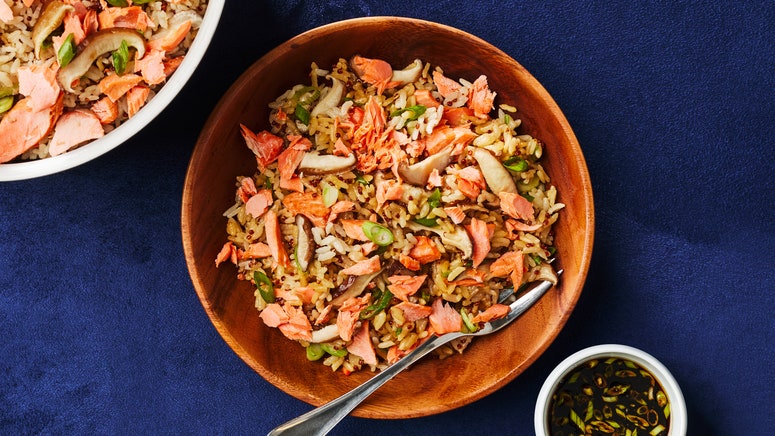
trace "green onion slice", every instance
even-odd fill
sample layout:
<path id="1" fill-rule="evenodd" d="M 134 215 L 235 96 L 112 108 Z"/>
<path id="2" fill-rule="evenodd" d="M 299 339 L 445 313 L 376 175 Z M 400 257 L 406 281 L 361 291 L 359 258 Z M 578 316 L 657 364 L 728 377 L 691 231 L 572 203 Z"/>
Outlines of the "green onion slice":
<path id="1" fill-rule="evenodd" d="M 335 187 L 330 184 L 326 182 L 321 182 L 322 188 L 322 196 L 325 207 L 331 207 L 338 200 L 338 196 L 339 192 Z"/>
<path id="2" fill-rule="evenodd" d="M 527 161 L 517 156 L 512 156 L 503 162 L 504 167 L 512 171 L 517 172 L 522 172 L 527 170 L 529 166 Z"/>
<path id="3" fill-rule="evenodd" d="M 421 225 L 428 227 L 434 227 L 438 226 L 438 218 L 417 218 L 413 219 L 413 221 Z"/>
<path id="4" fill-rule="evenodd" d="M 391 230 L 384 226 L 370 221 L 365 221 L 362 226 L 365 235 L 373 242 L 378 245 L 383 247 L 391 244 L 394 240 L 394 236 L 391 231 Z"/>
<path id="5" fill-rule="evenodd" d="M 343 357 L 347 355 L 347 350 L 345 349 L 338 349 L 333 346 L 332 345 L 327 343 L 322 343 L 324 344 L 320 344 L 322 349 L 322 350 L 331 355 L 338 357 Z"/>
<path id="6" fill-rule="evenodd" d="M 308 360 L 313 361 L 318 360 L 324 356 L 325 352 L 320 344 L 315 343 L 311 343 L 310 345 L 306 347 L 306 356 Z"/>
<path id="7" fill-rule="evenodd" d="M 439 188 L 435 188 L 432 192 L 430 196 L 428 198 L 428 203 L 431 208 L 435 208 L 439 206 L 441 201 L 441 192 Z"/>
<path id="8" fill-rule="evenodd" d="M 117 50 L 113 52 L 112 57 L 113 65 L 115 70 L 118 75 L 123 75 L 126 70 L 127 64 L 129 60 L 129 50 L 127 42 L 123 39 L 121 43 Z"/>
<path id="9" fill-rule="evenodd" d="M 468 332 L 472 333 L 477 331 L 478 327 L 473 323 L 472 318 L 465 308 L 461 308 L 460 313 L 462 319 L 464 324 L 465 328 Z"/>
<path id="10" fill-rule="evenodd" d="M 405 112 L 410 112 L 409 121 L 415 121 L 427 111 L 427 107 L 423 105 L 416 105 L 394 111 L 391 113 L 391 117 L 399 116 Z"/>
<path id="11" fill-rule="evenodd" d="M 74 41 L 74 35 L 71 33 L 69 33 L 60 47 L 57 53 L 57 59 L 61 69 L 68 65 L 73 58 L 74 58 L 76 49 Z"/>
<path id="12" fill-rule="evenodd" d="M 14 95 L 9 95 L 11 96 L 7 96 L 0 98 L 0 114 L 6 112 L 12 108 L 14 101 Z"/>
<path id="13" fill-rule="evenodd" d="M 260 295 L 266 303 L 275 303 L 275 294 L 272 282 L 267 276 L 267 275 L 260 271 L 254 271 L 254 281 L 256 285 Z"/>
<path id="14" fill-rule="evenodd" d="M 370 184 L 370 182 L 365 179 L 362 174 L 358 174 L 356 177 L 356 182 L 360 184 L 365 186 Z"/>
<path id="15" fill-rule="evenodd" d="M 390 291 L 386 289 L 379 294 L 376 299 L 375 303 L 367 307 L 360 312 L 359 318 L 362 320 L 373 318 L 377 314 L 387 308 L 388 305 L 392 299 L 393 295 Z"/>
<path id="16" fill-rule="evenodd" d="M 106 0 L 108 4 L 112 6 L 119 7 L 127 7 L 129 3 L 125 0 Z M 140 3 L 138 2 L 132 2 L 135 3 Z"/>
<path id="17" fill-rule="evenodd" d="M 299 102 L 296 106 L 294 114 L 296 118 L 304 124 L 307 125 L 309 124 L 311 113 Z"/>

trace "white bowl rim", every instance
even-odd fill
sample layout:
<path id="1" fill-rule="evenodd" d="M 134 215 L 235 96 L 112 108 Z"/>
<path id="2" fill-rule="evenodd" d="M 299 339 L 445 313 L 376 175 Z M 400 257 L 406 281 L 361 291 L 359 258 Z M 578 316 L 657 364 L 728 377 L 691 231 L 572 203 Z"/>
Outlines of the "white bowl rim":
<path id="1" fill-rule="evenodd" d="M 624 358 L 630 360 L 648 370 L 655 376 L 665 390 L 671 405 L 671 417 L 668 435 L 673 436 L 684 436 L 687 430 L 688 420 L 685 400 L 679 385 L 666 367 L 657 359 L 644 351 L 630 346 L 618 344 L 600 344 L 583 349 L 569 356 L 556 366 L 546 379 L 539 393 L 535 407 L 534 424 L 536 436 L 549 436 L 546 417 L 550 405 L 551 395 L 562 378 L 582 363 L 591 359 L 611 356 Z"/>
<path id="2" fill-rule="evenodd" d="M 153 98 L 137 114 L 103 137 L 76 149 L 59 155 L 42 159 L 22 162 L 0 164 L 0 182 L 22 180 L 45 176 L 72 168 L 94 159 L 115 148 L 130 138 L 153 120 L 178 94 L 193 74 L 205 53 L 219 23 L 225 0 L 208 0 L 208 4 L 199 30 L 181 64 L 176 71 Z"/>

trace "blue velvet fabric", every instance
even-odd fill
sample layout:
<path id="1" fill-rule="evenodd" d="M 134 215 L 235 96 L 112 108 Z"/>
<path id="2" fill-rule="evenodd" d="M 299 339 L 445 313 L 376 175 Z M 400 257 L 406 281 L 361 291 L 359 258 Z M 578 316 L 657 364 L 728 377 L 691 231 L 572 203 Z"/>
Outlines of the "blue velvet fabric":
<path id="1" fill-rule="evenodd" d="M 565 329 L 538 361 L 514 381 L 492 395 L 454 411 L 418 419 L 382 421 L 348 417 L 331 434 L 531 434 L 535 400 L 543 380 L 562 359 L 583 347 L 603 343 L 622 343 L 640 348 L 659 358 L 670 369 L 683 389 L 689 412 L 689 435 L 767 434 L 775 427 L 773 296 L 775 289 L 775 184 L 775 5 L 772 1 L 746 2 L 437 1 L 430 3 L 386 0 L 228 1 L 216 37 L 192 80 L 160 117 L 124 145 L 81 167 L 38 179 L 0 183 L 0 434 L 261 434 L 312 407 L 271 386 L 241 361 L 218 335 L 198 301 L 186 269 L 180 235 L 180 203 L 185 170 L 201 125 L 224 91 L 244 69 L 275 46 L 301 32 L 332 21 L 361 16 L 396 15 L 434 20 L 473 33 L 509 53 L 545 85 L 568 117 L 585 153 L 595 192 L 596 216 L 595 251 L 584 292 Z"/>

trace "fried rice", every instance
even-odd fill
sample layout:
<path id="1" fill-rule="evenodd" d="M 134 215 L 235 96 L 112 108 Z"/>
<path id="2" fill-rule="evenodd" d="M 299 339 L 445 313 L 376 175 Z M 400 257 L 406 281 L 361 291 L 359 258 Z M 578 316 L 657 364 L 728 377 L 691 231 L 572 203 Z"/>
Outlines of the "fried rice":
<path id="1" fill-rule="evenodd" d="M 207 0 L 128 1 L 124 0 L 0 0 L 0 47 L 0 132 L 7 138 L 15 139 L 31 135 L 32 128 L 13 128 L 11 121 L 13 110 L 28 96 L 20 83 L 20 72 L 51 70 L 56 75 L 85 51 L 85 47 L 98 34 L 115 29 L 132 29 L 139 33 L 146 46 L 145 54 L 148 61 L 154 53 L 157 70 L 164 68 L 152 77 L 139 67 L 141 57 L 130 44 L 127 51 L 117 58 L 117 50 L 111 50 L 99 55 L 84 74 L 76 78 L 77 84 L 62 84 L 60 75 L 48 85 L 62 95 L 61 106 L 52 112 L 50 123 L 36 131 L 34 144 L 8 146 L 7 140 L 0 141 L 0 148 L 12 148 L 20 153 L 0 150 L 4 161 L 24 161 L 51 157 L 49 147 L 58 123 L 66 114 L 77 111 L 89 113 L 89 120 L 96 114 L 99 121 L 90 139 L 82 141 L 75 137 L 68 145 L 68 149 L 76 148 L 114 130 L 154 97 L 183 59 L 197 34 L 207 7 Z M 113 74 L 121 76 L 141 76 L 127 92 L 118 94 L 104 91 L 104 79 Z M 108 93 L 111 100 L 101 102 L 109 105 L 111 114 L 105 117 L 95 104 L 106 98 Z M 179 35 L 179 40 L 172 38 L 171 44 L 165 46 L 164 39 L 173 35 Z M 123 65 L 116 69 L 118 58 Z M 8 123 L 1 122 L 8 116 Z M 76 37 L 68 41 L 68 35 Z M 72 85 L 72 91 L 66 89 Z"/>
<path id="2" fill-rule="evenodd" d="M 357 56 L 349 60 L 341 59 L 327 71 L 312 63 L 309 83 L 296 85 L 271 102 L 270 128 L 257 133 L 241 125 L 246 144 L 256 155 L 257 173 L 236 177 L 235 204 L 225 212 L 227 241 L 216 257 L 216 264 L 234 263 L 239 279 L 255 282 L 255 305 L 263 322 L 306 348 L 307 357 L 347 374 L 363 368 L 378 370 L 397 360 L 432 335 L 453 331 L 471 331 L 504 314 L 497 295 L 506 287 L 520 289 L 537 280 L 556 281 L 552 227 L 564 206 L 540 162 L 545 146 L 539 139 L 520 133 L 517 109 L 506 104 L 494 105 L 495 93 L 489 90 L 485 75 L 473 81 L 447 78 L 441 68 L 418 60 L 399 71 L 383 61 Z M 467 340 L 459 340 L 436 351 L 441 359 L 465 349 Z"/>

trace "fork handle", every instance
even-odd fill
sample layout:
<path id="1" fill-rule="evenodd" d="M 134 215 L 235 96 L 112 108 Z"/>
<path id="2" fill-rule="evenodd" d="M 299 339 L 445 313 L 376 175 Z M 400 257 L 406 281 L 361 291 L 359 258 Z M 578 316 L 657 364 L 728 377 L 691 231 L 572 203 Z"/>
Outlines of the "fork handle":
<path id="1" fill-rule="evenodd" d="M 354 389 L 324 405 L 314 409 L 273 429 L 267 436 L 288 435 L 325 435 L 340 421 L 372 393 L 400 372 L 435 349 L 462 335 L 458 334 L 448 334 L 444 335 L 431 337 L 398 361 L 384 369 L 368 380 Z"/>

